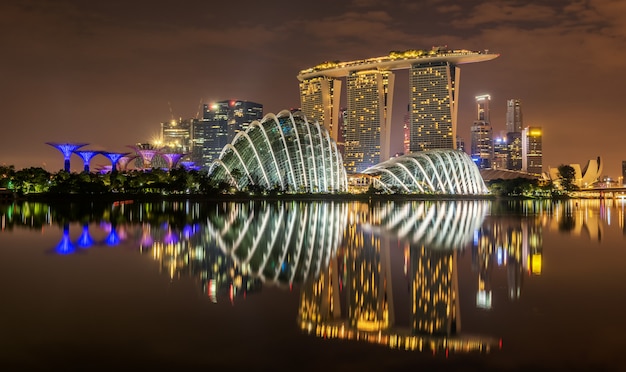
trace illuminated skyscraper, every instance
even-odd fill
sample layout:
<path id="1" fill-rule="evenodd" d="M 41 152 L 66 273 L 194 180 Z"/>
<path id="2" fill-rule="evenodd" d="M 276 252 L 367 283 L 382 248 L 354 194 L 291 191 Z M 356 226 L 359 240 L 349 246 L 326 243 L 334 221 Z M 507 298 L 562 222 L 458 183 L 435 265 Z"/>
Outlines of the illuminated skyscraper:
<path id="1" fill-rule="evenodd" d="M 507 143 L 507 149 L 508 153 L 507 160 L 507 169 L 509 170 L 522 171 L 522 147 L 521 132 L 509 132 L 506 137 Z"/>
<path id="2" fill-rule="evenodd" d="M 301 81 L 299 85 L 300 93 L 301 110 L 310 122 L 317 121 L 328 130 L 332 138 L 336 140 L 339 146 L 340 127 L 336 125 L 338 120 L 340 120 L 340 105 L 339 100 L 342 81 L 328 76 L 319 76 Z"/>
<path id="3" fill-rule="evenodd" d="M 477 118 L 471 127 L 471 151 L 470 155 L 473 161 L 477 164 L 480 169 L 484 169 L 491 168 L 493 159 L 492 128 L 489 119 L 489 109 L 490 95 L 482 95 L 476 97 L 477 109 Z"/>
<path id="4" fill-rule="evenodd" d="M 542 127 L 526 127 L 522 132 L 521 141 L 522 139 L 522 170 L 528 173 L 537 174 L 542 174 Z"/>
<path id="5" fill-rule="evenodd" d="M 522 132 L 523 124 L 523 120 L 521 104 L 521 100 L 517 99 L 507 99 L 506 124 L 506 132 Z"/>
<path id="6" fill-rule="evenodd" d="M 434 149 L 456 149 L 456 144 L 457 106 L 455 100 L 455 90 L 456 80 L 460 72 L 459 68 L 449 61 L 443 61 L 434 63 L 416 63 L 411 66 L 409 74 L 410 82 L 410 152 Z"/>
<path id="7" fill-rule="evenodd" d="M 202 119 L 195 120 L 193 124 L 192 149 L 192 159 L 198 167 L 208 167 L 212 161 L 218 158 L 222 150 L 227 144 L 232 142 L 237 133 L 246 129 L 250 123 L 263 118 L 263 105 L 249 101 L 233 100 L 225 100 L 215 102 L 211 104 L 204 104 Z"/>
<path id="8" fill-rule="evenodd" d="M 167 151 L 185 154 L 189 152 L 191 147 L 192 129 L 193 119 L 184 119 L 175 120 L 175 119 L 168 122 L 161 123 L 161 139 L 163 148 L 167 149 Z"/>
<path id="9" fill-rule="evenodd" d="M 389 158 L 390 139 L 389 130 L 391 123 L 391 97 L 388 91 L 393 90 L 394 74 L 386 71 L 360 71 L 351 73 L 347 79 L 347 126 L 345 136 L 345 151 L 344 164 L 348 173 L 358 173 Z"/>
<path id="10" fill-rule="evenodd" d="M 256 120 L 261 120 L 263 117 L 263 105 L 255 102 L 236 100 L 229 100 L 231 101 L 223 101 L 219 103 L 222 104 L 225 102 L 228 104 L 228 143 L 232 142 L 236 134 L 247 129 L 250 123 Z"/>
<path id="11" fill-rule="evenodd" d="M 344 163 L 349 173 L 360 172 L 368 167 L 391 158 L 391 109 L 393 105 L 394 69 L 409 69 L 410 118 L 409 131 L 409 150 L 413 152 L 431 149 L 456 149 L 456 124 L 457 116 L 456 89 L 460 72 L 458 64 L 486 61 L 496 58 L 497 54 L 464 50 L 451 50 L 444 47 L 435 47 L 430 50 L 409 50 L 402 52 L 392 52 L 387 56 L 347 62 L 328 62 L 300 71 L 298 78 L 300 85 L 301 109 L 309 120 L 316 119 L 329 130 L 333 139 L 337 140 L 339 128 L 335 129 L 334 123 L 339 117 L 337 109 L 340 99 L 341 78 L 347 77 L 346 85 L 348 114 L 345 126 L 346 142 Z"/>

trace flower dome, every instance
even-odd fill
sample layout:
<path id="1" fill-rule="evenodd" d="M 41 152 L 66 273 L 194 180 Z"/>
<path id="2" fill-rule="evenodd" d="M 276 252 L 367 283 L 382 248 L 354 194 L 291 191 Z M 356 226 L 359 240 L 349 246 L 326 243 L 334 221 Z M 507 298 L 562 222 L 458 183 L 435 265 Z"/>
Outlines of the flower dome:
<path id="1" fill-rule="evenodd" d="M 393 158 L 366 169 L 363 173 L 379 176 L 376 180 L 376 185 L 389 192 L 399 191 L 404 192 L 433 193 L 467 195 L 472 194 L 487 194 L 488 190 L 481 176 L 478 168 L 466 153 L 458 150 L 437 149 L 413 153 Z"/>

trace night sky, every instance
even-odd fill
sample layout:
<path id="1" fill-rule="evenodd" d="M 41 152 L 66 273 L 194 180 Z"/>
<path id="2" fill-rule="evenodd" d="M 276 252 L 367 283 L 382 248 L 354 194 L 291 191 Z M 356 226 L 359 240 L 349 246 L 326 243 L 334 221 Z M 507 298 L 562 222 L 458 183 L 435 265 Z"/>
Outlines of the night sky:
<path id="1" fill-rule="evenodd" d="M 452 49 L 486 50 L 501 54 L 496 60 L 461 66 L 458 130 L 469 147 L 469 128 L 475 117 L 475 95 L 491 94 L 491 122 L 496 133 L 505 129 L 505 100 L 516 97 L 522 100 L 524 124 L 544 128 L 544 170 L 561 164 L 582 163 L 601 155 L 605 163 L 603 174 L 615 177 L 621 174 L 621 161 L 625 159 L 623 121 L 626 116 L 626 106 L 623 102 L 626 79 L 626 2 L 621 0 L 543 1 L 351 0 L 318 0 L 311 2 L 242 0 L 217 2 L 201 0 L 157 1 L 5 0 L 0 3 L 0 98 L 3 122 L 0 138 L 0 164 L 23 167 L 42 166 L 53 173 L 64 167 L 61 153 L 44 142 L 85 142 L 91 150 L 129 151 L 128 145 L 152 140 L 158 135 L 161 122 L 171 119 L 196 117 L 201 103 L 235 98 L 262 103 L 266 114 L 299 107 L 297 72 L 325 61 L 345 61 L 387 55 L 391 50 L 428 49 L 436 45 L 446 45 Z M 401 151 L 402 117 L 408 103 L 408 78 L 406 72 L 397 73 L 394 106 L 394 151 Z M 82 170 L 82 160 L 73 156 L 72 169 Z M 104 158 L 97 156 L 91 164 L 108 164 Z"/>

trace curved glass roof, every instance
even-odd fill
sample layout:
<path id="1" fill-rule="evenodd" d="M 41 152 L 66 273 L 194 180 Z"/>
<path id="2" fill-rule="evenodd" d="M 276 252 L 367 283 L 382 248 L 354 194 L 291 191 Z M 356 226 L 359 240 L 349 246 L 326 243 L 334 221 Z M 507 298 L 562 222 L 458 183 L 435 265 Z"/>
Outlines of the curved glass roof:
<path id="1" fill-rule="evenodd" d="M 277 115 L 268 114 L 260 121 L 253 121 L 245 132 L 238 133 L 230 144 L 225 146 L 218 159 L 211 164 L 209 173 L 215 181 L 231 183 L 240 190 L 253 184 L 268 189 L 279 188 L 286 191 L 309 192 L 334 192 L 347 190 L 347 179 L 342 157 L 338 151 L 336 144 L 330 137 L 328 131 L 317 122 L 309 123 L 303 113 L 284 110 Z"/>
<path id="2" fill-rule="evenodd" d="M 363 173 L 380 176 L 375 181 L 375 185 L 389 192 L 407 192 L 430 193 L 466 195 L 471 194 L 487 194 L 488 190 L 481 176 L 478 168 L 467 154 L 458 150 L 439 149 L 413 153 L 393 158 L 366 169 Z"/>

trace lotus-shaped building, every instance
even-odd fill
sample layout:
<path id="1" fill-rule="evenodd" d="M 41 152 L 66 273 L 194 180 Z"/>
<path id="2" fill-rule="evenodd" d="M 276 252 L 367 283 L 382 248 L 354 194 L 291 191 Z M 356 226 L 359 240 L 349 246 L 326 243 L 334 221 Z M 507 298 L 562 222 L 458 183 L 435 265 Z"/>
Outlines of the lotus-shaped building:
<path id="1" fill-rule="evenodd" d="M 363 173 L 377 176 L 375 180 L 375 186 L 383 189 L 388 192 L 407 192 L 470 195 L 487 194 L 488 190 L 481 176 L 478 168 L 467 154 L 460 150 L 439 149 L 418 152 L 396 157 L 366 169 Z"/>
<path id="2" fill-rule="evenodd" d="M 334 192 L 347 190 L 347 179 L 342 157 L 338 151 L 336 144 L 330 137 L 328 131 L 317 122 L 309 123 L 303 113 L 284 110 L 276 115 L 268 114 L 260 121 L 253 121 L 245 131 L 237 134 L 231 143 L 224 147 L 218 159 L 211 164 L 209 173 L 215 182 L 228 182 L 240 190 L 253 185 L 268 189 L 278 189 L 295 192 Z"/>

